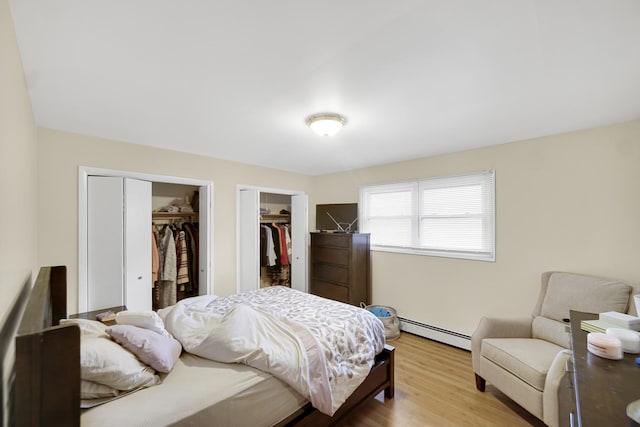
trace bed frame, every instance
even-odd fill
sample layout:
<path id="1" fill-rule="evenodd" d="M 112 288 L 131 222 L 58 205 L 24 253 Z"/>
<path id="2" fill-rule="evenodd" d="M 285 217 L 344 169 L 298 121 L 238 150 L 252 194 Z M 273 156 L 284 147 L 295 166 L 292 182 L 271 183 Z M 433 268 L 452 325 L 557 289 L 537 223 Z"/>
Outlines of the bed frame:
<path id="1" fill-rule="evenodd" d="M 28 297 L 24 313 L 15 338 L 15 373 L 13 398 L 14 406 L 13 418 L 16 426 L 42 426 L 57 425 L 80 426 L 80 331 L 76 325 L 58 326 L 60 319 L 66 318 L 66 266 L 42 267 Z"/>
<path id="2" fill-rule="evenodd" d="M 15 339 L 16 349 L 12 423 L 17 426 L 80 426 L 80 331 L 76 325 L 59 326 L 59 320 L 67 317 L 66 302 L 66 266 L 41 267 L 35 284 L 27 298 L 26 307 Z M 386 399 L 394 396 L 394 348 L 386 345 L 384 350 L 378 355 L 369 375 L 332 418 L 321 413 L 308 404 L 277 425 L 279 426 L 332 426 L 384 390 Z"/>

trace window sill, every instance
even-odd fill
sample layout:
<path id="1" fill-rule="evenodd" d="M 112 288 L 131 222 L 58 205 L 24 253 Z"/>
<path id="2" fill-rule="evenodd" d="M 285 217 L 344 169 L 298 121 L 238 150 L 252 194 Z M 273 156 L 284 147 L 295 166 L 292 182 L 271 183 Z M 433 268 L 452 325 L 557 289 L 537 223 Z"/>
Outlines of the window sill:
<path id="1" fill-rule="evenodd" d="M 482 253 L 470 252 L 448 251 L 443 251 L 433 250 L 402 247 L 393 247 L 387 246 L 371 245 L 371 251 L 398 253 L 406 254 L 426 256 L 451 258 L 480 261 L 491 262 L 495 262 L 495 253 Z"/>

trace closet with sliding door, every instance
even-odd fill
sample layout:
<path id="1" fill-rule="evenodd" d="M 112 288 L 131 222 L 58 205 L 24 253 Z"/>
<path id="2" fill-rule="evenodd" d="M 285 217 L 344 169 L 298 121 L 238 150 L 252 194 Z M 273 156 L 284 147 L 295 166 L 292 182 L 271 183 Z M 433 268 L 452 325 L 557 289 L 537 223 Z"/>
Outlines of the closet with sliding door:
<path id="1" fill-rule="evenodd" d="M 80 195 L 78 308 L 79 312 L 99 310 L 110 307 L 125 306 L 131 310 L 147 310 L 163 308 L 187 297 L 210 293 L 210 259 L 209 216 L 212 185 L 193 180 L 193 184 L 176 182 L 162 182 L 163 177 L 138 175 L 134 178 L 123 176 L 111 176 L 107 173 L 82 175 Z M 192 180 L 173 178 L 179 182 Z"/>

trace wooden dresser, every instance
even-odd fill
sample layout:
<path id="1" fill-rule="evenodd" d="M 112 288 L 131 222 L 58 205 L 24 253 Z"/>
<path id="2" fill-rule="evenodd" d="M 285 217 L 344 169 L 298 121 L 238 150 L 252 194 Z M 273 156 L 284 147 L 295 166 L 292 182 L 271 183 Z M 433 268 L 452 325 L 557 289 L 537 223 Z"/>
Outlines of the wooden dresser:
<path id="1" fill-rule="evenodd" d="M 360 305 L 360 303 L 370 304 L 371 300 L 370 245 L 370 233 L 337 233 L 315 232 L 311 234 L 311 270 L 310 293 L 323 297 L 355 305 Z"/>

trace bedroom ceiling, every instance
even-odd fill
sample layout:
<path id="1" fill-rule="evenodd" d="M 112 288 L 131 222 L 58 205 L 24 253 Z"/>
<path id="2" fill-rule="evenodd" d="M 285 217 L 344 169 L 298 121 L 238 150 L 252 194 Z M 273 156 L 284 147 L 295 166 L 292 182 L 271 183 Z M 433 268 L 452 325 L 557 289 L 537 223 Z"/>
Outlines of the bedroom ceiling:
<path id="1" fill-rule="evenodd" d="M 11 8 L 36 122 L 40 126 L 315 175 L 486 146 L 640 118 L 640 1 L 636 0 L 361 0 L 312 2 L 295 0 L 249 1 L 67 0 L 10 0 Z M 318 137 L 304 123 L 309 114 L 334 111 L 345 116 L 348 124 L 334 137 Z"/>

